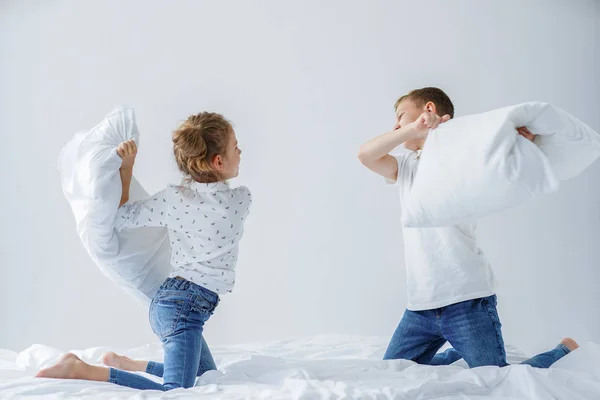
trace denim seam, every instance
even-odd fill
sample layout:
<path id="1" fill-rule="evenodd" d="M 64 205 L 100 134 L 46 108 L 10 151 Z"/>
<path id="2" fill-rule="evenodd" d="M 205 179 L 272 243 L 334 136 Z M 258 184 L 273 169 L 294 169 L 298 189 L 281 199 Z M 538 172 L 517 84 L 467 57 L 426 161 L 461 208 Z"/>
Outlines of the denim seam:
<path id="1" fill-rule="evenodd" d="M 186 374 L 189 372 L 188 365 L 186 364 L 189 360 L 188 361 L 188 357 L 184 357 L 184 361 L 183 370 L 184 373 L 182 377 L 181 387 L 182 387 L 186 388 L 185 383 L 187 382 L 185 382 L 188 377 Z M 189 345 L 188 343 L 189 339 L 188 334 L 189 332 L 187 326 L 187 320 L 186 318 L 182 318 L 183 330 L 186 340 L 186 349 Z M 192 387 L 193 387 L 195 383 L 195 379 L 193 383 L 192 382 Z M 197 374 L 197 370 L 196 372 L 195 376 Z"/>
<path id="2" fill-rule="evenodd" d="M 565 344 L 560 343 L 557 347 L 559 349 L 563 351 L 563 353 L 564 351 L 566 356 L 568 354 L 572 351 L 568 349 L 569 348 L 564 345 Z"/>
<path id="3" fill-rule="evenodd" d="M 438 339 L 432 339 L 424 345 L 420 353 L 411 360 L 414 361 L 422 356 L 429 348 L 431 344 L 437 340 Z"/>
<path id="4" fill-rule="evenodd" d="M 115 384 L 118 384 L 117 380 L 115 376 L 115 369 L 111 368 L 109 368 L 109 377 L 108 382 Z"/>
<path id="5" fill-rule="evenodd" d="M 147 365 L 146 370 L 145 372 L 150 374 L 154 375 L 153 372 L 154 372 L 155 362 L 151 361 L 149 361 Z"/>
<path id="6" fill-rule="evenodd" d="M 500 352 L 504 351 L 504 349 L 502 345 L 501 347 L 500 340 L 500 336 L 498 332 L 498 328 L 496 322 L 495 322 L 489 307 L 488 304 L 488 299 L 484 300 L 484 306 L 491 321 L 496 335 L 498 348 Z"/>

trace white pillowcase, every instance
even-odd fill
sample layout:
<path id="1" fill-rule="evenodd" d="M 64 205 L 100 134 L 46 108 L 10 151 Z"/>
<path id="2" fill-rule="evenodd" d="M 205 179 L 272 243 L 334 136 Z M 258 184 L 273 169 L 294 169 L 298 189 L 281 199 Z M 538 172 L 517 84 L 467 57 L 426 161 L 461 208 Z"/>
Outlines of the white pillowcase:
<path id="1" fill-rule="evenodd" d="M 429 134 L 420 157 L 419 165 L 410 194 L 403 208 L 402 224 L 407 227 L 430 227 L 452 225 L 473 220 L 523 203 L 539 195 L 557 190 L 560 180 L 570 179 L 583 171 L 600 155 L 600 136 L 588 126 L 568 113 L 548 103 L 530 102 L 454 119 L 442 124 Z M 525 126 L 536 135 L 535 144 L 517 134 L 516 127 Z"/>
<path id="2" fill-rule="evenodd" d="M 96 126 L 88 132 L 77 133 L 71 141 L 67 143 L 60 153 L 59 162 L 62 189 L 74 213 L 78 233 L 83 244 L 88 253 L 104 274 L 116 282 L 130 294 L 143 303 L 148 303 L 170 272 L 170 249 L 166 230 L 162 228 L 143 228 L 115 232 L 115 219 L 121 196 L 121 181 L 119 171 L 121 159 L 116 152 L 116 148 L 121 142 L 132 139 L 139 143 L 139 136 L 133 109 L 128 107 L 118 107 L 111 112 Z M 130 190 L 130 199 L 135 200 L 148 197 L 147 193 L 133 177 Z"/>

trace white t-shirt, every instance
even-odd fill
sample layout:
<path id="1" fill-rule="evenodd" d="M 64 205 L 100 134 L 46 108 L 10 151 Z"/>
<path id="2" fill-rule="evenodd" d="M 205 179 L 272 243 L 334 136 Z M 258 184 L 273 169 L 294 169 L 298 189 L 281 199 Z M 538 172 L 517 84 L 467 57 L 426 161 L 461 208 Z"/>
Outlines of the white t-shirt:
<path id="1" fill-rule="evenodd" d="M 124 204 L 118 211 L 116 223 L 116 230 L 131 228 L 151 226 L 167 228 L 171 249 L 171 261 L 172 268 L 171 277 L 179 276 L 219 294 L 231 292 L 235 282 L 235 267 L 237 262 L 239 242 L 243 234 L 243 225 L 248 214 L 252 199 L 250 191 L 246 187 L 230 188 L 225 182 L 205 183 L 192 182 L 189 186 L 171 185 L 147 199 Z"/>
<path id="2" fill-rule="evenodd" d="M 493 295 L 495 291 L 495 281 L 493 272 L 483 253 L 478 247 L 476 241 L 476 224 L 465 224 L 445 227 L 429 228 L 403 228 L 407 279 L 408 309 L 414 311 L 434 309 L 464 301 Z M 397 185 L 400 197 L 401 208 L 411 188 L 418 166 L 419 158 L 417 152 L 406 152 L 395 156 L 398 163 L 398 176 L 396 181 L 385 180 L 388 183 Z"/>

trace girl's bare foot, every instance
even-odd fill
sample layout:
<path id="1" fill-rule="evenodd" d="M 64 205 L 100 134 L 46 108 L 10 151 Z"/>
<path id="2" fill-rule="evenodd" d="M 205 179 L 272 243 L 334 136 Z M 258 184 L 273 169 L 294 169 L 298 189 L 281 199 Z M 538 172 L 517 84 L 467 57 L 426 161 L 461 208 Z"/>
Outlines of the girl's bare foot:
<path id="1" fill-rule="evenodd" d="M 108 382 L 109 376 L 109 369 L 102 367 L 92 366 L 84 362 L 75 355 L 71 353 L 67 353 L 53 366 L 39 371 L 36 377 L 41 378 L 70 379 L 76 379 Z"/>
<path id="2" fill-rule="evenodd" d="M 145 372 L 147 368 L 148 361 L 138 360 L 134 360 L 129 358 L 125 356 L 118 355 L 113 352 L 107 352 L 101 357 L 103 364 L 118 369 L 128 371 L 138 371 Z"/>
<path id="3" fill-rule="evenodd" d="M 39 371 L 36 377 L 65 379 L 78 379 L 78 376 L 81 372 L 84 362 L 75 355 L 71 353 L 67 353 L 61 357 L 61 359 L 53 366 Z"/>
<path id="4" fill-rule="evenodd" d="M 579 346 L 577 342 L 576 342 L 571 338 L 564 338 L 560 343 L 564 345 L 571 351 L 572 351 L 578 348 Z"/>

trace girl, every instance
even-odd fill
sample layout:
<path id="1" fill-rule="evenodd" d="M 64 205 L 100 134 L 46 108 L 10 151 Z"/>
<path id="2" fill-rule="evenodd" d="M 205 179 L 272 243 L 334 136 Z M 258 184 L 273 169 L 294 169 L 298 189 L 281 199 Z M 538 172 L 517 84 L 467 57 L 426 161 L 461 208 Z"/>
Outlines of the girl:
<path id="1" fill-rule="evenodd" d="M 128 203 L 129 189 L 137 148 L 133 141 L 123 143 L 116 149 L 122 160 L 120 171 L 123 189 L 120 207 L 115 225 L 117 230 L 154 226 L 167 228 L 172 251 L 171 258 L 172 272 L 159 289 L 152 301 L 149 314 L 151 327 L 164 345 L 164 363 L 135 361 L 109 353 L 103 359 L 107 365 L 128 370 L 141 370 L 163 378 L 164 383 L 160 384 L 136 374 L 117 369 L 89 365 L 73 354 L 65 354 L 55 366 L 38 372 L 39 377 L 104 381 L 139 389 L 167 390 L 193 387 L 197 376 L 216 367 L 207 345 L 202 336 L 204 323 L 209 319 L 219 302 L 219 295 L 233 291 L 239 242 L 243 233 L 243 226 L 252 201 L 250 191 L 246 187 L 230 188 L 226 181 L 238 175 L 241 151 L 231 124 L 221 114 L 202 112 L 187 119 L 173 134 L 173 151 L 178 167 L 186 177 L 186 184 L 181 186 L 171 185 L 146 200 Z"/>

